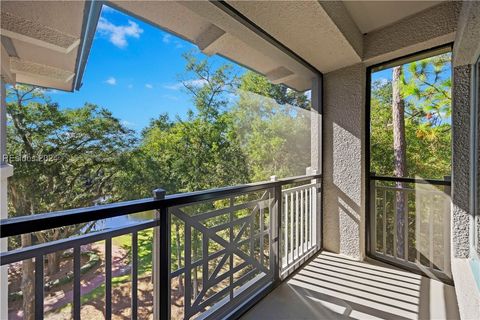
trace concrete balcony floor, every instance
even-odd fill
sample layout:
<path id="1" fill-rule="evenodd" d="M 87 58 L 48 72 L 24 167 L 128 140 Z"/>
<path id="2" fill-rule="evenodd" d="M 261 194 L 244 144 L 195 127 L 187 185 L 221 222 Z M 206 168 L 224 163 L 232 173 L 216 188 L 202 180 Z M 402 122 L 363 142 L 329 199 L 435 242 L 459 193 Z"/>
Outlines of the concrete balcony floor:
<path id="1" fill-rule="evenodd" d="M 422 276 L 404 271 L 382 263 L 370 260 L 366 262 L 355 261 L 340 255 L 326 252 L 322 252 L 273 291 L 246 313 L 241 319 L 356 319 L 446 319 L 451 320 L 460 319 L 454 287 Z"/>

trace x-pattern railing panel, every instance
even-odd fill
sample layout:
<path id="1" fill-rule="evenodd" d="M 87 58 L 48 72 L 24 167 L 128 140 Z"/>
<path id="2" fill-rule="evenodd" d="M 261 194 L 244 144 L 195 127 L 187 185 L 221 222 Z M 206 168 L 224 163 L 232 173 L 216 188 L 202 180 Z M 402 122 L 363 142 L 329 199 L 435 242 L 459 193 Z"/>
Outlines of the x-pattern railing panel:
<path id="1" fill-rule="evenodd" d="M 223 199 L 228 205 L 218 209 L 209 210 L 208 203 L 203 203 L 207 208 L 204 212 L 198 212 L 199 208 L 192 213 L 188 205 L 170 208 L 169 213 L 183 224 L 184 234 L 184 266 L 171 273 L 171 277 L 183 275 L 185 277 L 184 308 L 183 314 L 186 319 L 193 317 L 208 308 L 215 308 L 221 306 L 220 301 L 224 299 L 234 300 L 236 292 L 256 275 L 261 275 L 265 278 L 273 279 L 273 273 L 269 265 L 264 264 L 270 253 L 270 249 L 265 255 L 265 243 L 271 243 L 270 226 L 271 213 L 274 202 L 272 195 L 272 190 L 264 190 L 257 199 L 251 200 L 256 194 L 249 194 L 232 197 Z M 198 292 L 193 292 L 189 285 L 194 277 L 197 283 L 194 287 L 201 287 Z M 201 267 L 201 281 L 196 273 L 197 267 Z M 192 232 L 197 232 L 201 235 L 193 239 Z M 197 257 L 200 247 L 202 252 L 200 258 Z M 211 247 L 218 249 L 210 254 Z M 191 261 L 192 254 L 198 259 Z M 200 244 L 194 242 L 200 240 Z"/>

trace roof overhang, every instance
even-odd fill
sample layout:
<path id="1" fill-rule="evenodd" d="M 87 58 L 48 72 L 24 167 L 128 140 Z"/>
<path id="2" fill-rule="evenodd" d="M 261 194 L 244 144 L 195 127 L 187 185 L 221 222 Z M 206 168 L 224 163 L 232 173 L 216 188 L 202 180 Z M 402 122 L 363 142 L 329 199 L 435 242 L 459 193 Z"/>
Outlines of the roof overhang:
<path id="1" fill-rule="evenodd" d="M 52 88 L 68 91 L 78 88 L 81 78 L 79 71 L 81 55 L 90 44 L 86 42 L 89 23 L 97 23 L 98 17 L 91 17 L 95 7 L 100 8 L 99 3 L 88 1 L 1 1 L 1 30 L 2 76 L 6 77 L 9 82 L 25 83 L 41 87 Z"/>
<path id="2" fill-rule="evenodd" d="M 297 90 L 303 91 L 311 88 L 312 80 L 320 74 L 319 70 L 283 45 L 281 42 L 262 30 L 245 16 L 241 14 L 226 3 L 205 1 L 110 1 L 106 4 L 170 32 L 197 45 L 205 54 L 210 55 L 218 54 L 265 75 L 274 83 L 282 83 Z"/>

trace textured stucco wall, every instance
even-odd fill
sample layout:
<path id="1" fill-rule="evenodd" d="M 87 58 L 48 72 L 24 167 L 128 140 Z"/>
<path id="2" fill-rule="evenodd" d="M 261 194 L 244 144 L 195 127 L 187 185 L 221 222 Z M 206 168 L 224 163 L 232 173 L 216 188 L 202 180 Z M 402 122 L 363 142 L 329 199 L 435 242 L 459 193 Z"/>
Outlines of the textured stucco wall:
<path id="1" fill-rule="evenodd" d="M 466 258 L 469 254 L 469 234 L 470 222 L 469 207 L 470 203 L 469 194 L 470 148 L 470 106 L 471 96 L 470 92 L 471 72 L 471 65 L 459 66 L 453 69 L 453 80 L 452 137 L 453 155 L 452 162 L 452 254 L 454 258 Z"/>
<path id="2" fill-rule="evenodd" d="M 472 152 L 473 124 L 479 119 L 473 119 L 473 93 L 475 89 L 472 86 L 474 82 L 473 76 L 474 64 L 477 60 L 480 53 L 480 4 L 476 2 L 464 2 L 459 18 L 453 53 L 453 78 L 452 141 L 453 150 L 452 159 L 452 271 L 455 286 L 461 319 L 480 319 L 480 292 L 475 280 L 478 276 L 477 260 L 473 259 L 470 244 L 473 239 L 472 229 L 473 217 L 473 200 L 475 196 L 470 188 L 473 175 Z"/>
<path id="3" fill-rule="evenodd" d="M 364 183 L 365 153 L 363 149 L 364 143 L 364 126 L 365 92 L 366 70 L 362 63 L 333 72 L 324 75 L 324 131 L 324 152 L 323 156 L 324 166 L 324 201 L 323 206 L 324 224 L 323 243 L 325 249 L 360 259 L 364 257 L 365 240 L 364 223 Z"/>

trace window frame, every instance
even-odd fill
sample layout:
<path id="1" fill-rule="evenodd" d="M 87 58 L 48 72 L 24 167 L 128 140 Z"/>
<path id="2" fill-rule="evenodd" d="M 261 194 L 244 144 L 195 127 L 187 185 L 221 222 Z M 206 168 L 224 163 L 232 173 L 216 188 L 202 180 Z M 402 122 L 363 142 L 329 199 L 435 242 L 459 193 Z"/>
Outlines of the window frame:
<path id="1" fill-rule="evenodd" d="M 365 181 L 364 185 L 365 205 L 364 204 L 365 212 L 365 252 L 367 257 L 387 263 L 392 264 L 390 261 L 384 260 L 380 257 L 374 254 L 371 231 L 372 222 L 370 194 L 370 184 L 374 181 L 371 176 L 371 126 L 371 82 L 373 73 L 385 69 L 401 64 L 405 64 L 430 57 L 447 52 L 453 53 L 453 41 L 439 46 L 416 52 L 403 56 L 376 64 L 367 66 L 365 75 L 366 81 L 365 90 L 365 137 L 364 141 L 365 153 L 365 163 L 364 170 Z M 412 268 L 402 264 L 402 268 L 417 274 L 426 275 L 417 268 Z M 454 284 L 450 278 L 441 279 L 441 281 L 450 284 Z"/>
<path id="2" fill-rule="evenodd" d="M 480 98 L 480 55 L 473 66 L 472 87 L 471 125 L 471 183 L 470 187 L 471 191 L 471 206 L 472 219 L 470 227 L 470 257 L 478 264 L 480 264 L 480 236 L 479 232 L 480 228 L 480 194 L 479 167 L 480 147 L 480 112 L 479 108 Z"/>

